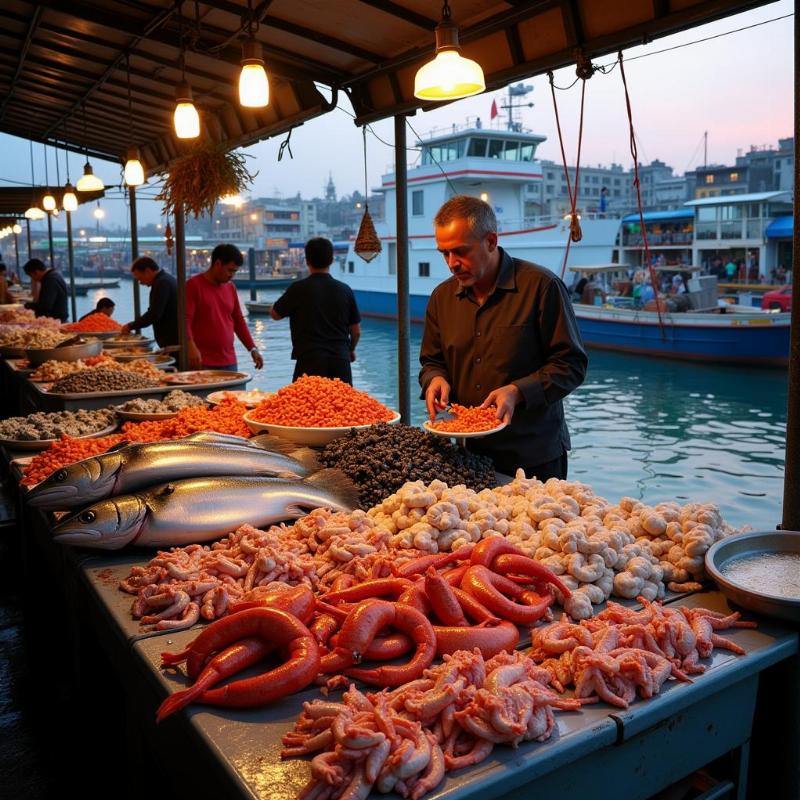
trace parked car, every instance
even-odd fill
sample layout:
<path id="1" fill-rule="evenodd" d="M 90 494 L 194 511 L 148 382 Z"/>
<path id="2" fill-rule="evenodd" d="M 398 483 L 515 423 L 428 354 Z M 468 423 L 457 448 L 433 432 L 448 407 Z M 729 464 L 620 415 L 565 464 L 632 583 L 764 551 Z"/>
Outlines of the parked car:
<path id="1" fill-rule="evenodd" d="M 792 284 L 782 286 L 779 290 L 765 293 L 762 299 L 761 306 L 762 309 L 773 309 L 787 312 L 791 310 L 792 294 Z"/>

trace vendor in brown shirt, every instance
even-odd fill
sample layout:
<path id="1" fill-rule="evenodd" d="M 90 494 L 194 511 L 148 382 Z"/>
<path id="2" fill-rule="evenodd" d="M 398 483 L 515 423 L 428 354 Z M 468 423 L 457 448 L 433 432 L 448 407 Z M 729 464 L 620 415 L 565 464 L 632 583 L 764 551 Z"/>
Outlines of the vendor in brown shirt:
<path id="1" fill-rule="evenodd" d="M 513 475 L 518 467 L 542 480 L 567 477 L 567 452 L 571 446 L 561 400 L 583 382 L 588 364 L 566 286 L 549 269 L 511 257 L 498 244 L 496 217 L 489 204 L 470 196 L 455 196 L 442 206 L 434 219 L 436 243 L 453 276 L 435 288 L 428 303 L 420 359 L 422 368 L 419 377 L 430 418 L 453 401 L 465 405 L 497 405 L 497 419 L 510 423 L 502 432 L 469 442 L 469 449 L 492 457 L 498 471 Z"/>

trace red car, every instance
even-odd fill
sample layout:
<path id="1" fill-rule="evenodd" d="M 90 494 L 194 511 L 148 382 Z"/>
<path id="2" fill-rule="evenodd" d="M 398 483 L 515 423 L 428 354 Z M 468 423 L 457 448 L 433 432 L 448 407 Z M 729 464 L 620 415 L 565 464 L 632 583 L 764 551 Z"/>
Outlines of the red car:
<path id="1" fill-rule="evenodd" d="M 792 294 L 792 285 L 785 285 L 778 290 L 765 293 L 762 299 L 761 306 L 762 309 L 777 309 L 781 311 L 787 312 L 791 310 Z"/>

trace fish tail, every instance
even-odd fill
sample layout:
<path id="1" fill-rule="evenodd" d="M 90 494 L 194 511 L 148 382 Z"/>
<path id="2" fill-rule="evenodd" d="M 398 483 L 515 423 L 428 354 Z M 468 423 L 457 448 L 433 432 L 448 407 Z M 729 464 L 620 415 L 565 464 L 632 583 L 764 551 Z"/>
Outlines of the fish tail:
<path id="1" fill-rule="evenodd" d="M 296 443 L 291 442 L 287 440 L 272 434 L 261 434 L 250 439 L 249 443 L 265 450 L 286 455 L 292 455 L 297 449 Z"/>
<path id="2" fill-rule="evenodd" d="M 311 448 L 303 447 L 292 451 L 288 454 L 303 466 L 306 476 L 319 471 L 322 467 L 316 453 Z"/>
<path id="3" fill-rule="evenodd" d="M 346 509 L 353 510 L 359 508 L 359 493 L 355 485 L 345 473 L 338 469 L 327 468 L 319 471 L 305 479 L 307 483 L 332 495 L 337 502 Z"/>
<path id="4" fill-rule="evenodd" d="M 199 680 L 190 688 L 176 692 L 166 699 L 162 703 L 157 711 L 156 722 L 160 723 L 167 717 L 188 705 L 216 682 L 217 674 L 212 672 L 208 674 L 205 678 Z"/>

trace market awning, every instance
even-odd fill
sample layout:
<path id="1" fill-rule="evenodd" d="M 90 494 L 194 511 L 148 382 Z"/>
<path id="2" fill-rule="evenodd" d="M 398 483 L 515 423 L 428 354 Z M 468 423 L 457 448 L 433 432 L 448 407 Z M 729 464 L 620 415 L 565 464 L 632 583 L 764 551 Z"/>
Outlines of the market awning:
<path id="1" fill-rule="evenodd" d="M 68 147 L 114 162 L 122 160 L 129 145 L 139 145 L 147 171 L 156 171 L 183 151 L 171 130 L 176 88 L 181 79 L 180 54 L 184 44 L 186 73 L 210 138 L 230 149 L 279 134 L 332 109 L 314 82 L 348 93 L 360 123 L 411 111 L 424 105 L 412 95 L 415 71 L 433 56 L 435 30 L 442 8 L 438 0 L 264 0 L 252 3 L 259 23 L 256 31 L 271 78 L 271 103 L 263 110 L 245 110 L 238 104 L 237 87 L 247 7 L 243 0 L 214 0 L 210 2 L 91 0 L 29 2 L 25 0 L 5 0 L 0 9 L 0 131 L 46 143 L 65 142 Z M 764 4 L 763 0 L 680 0 L 628 0 L 623 4 L 600 0 L 452 0 L 452 18 L 459 26 L 464 55 L 478 61 L 484 69 L 488 90 L 575 62 L 578 50 L 593 58 Z M 129 123 L 127 92 L 129 58 L 134 126 Z"/>
<path id="2" fill-rule="evenodd" d="M 22 187 L 0 187 L 0 215 L 13 216 L 19 218 L 23 217 L 24 213 L 34 202 L 40 205 L 42 197 L 46 194 L 51 194 L 59 201 L 64 191 L 64 186 L 24 186 Z M 104 190 L 85 192 L 75 192 L 77 200 L 79 205 L 103 198 L 105 194 Z"/>
<path id="3" fill-rule="evenodd" d="M 776 218 L 765 228 L 765 237 L 775 239 L 791 239 L 793 236 L 793 215 L 785 215 Z"/>

